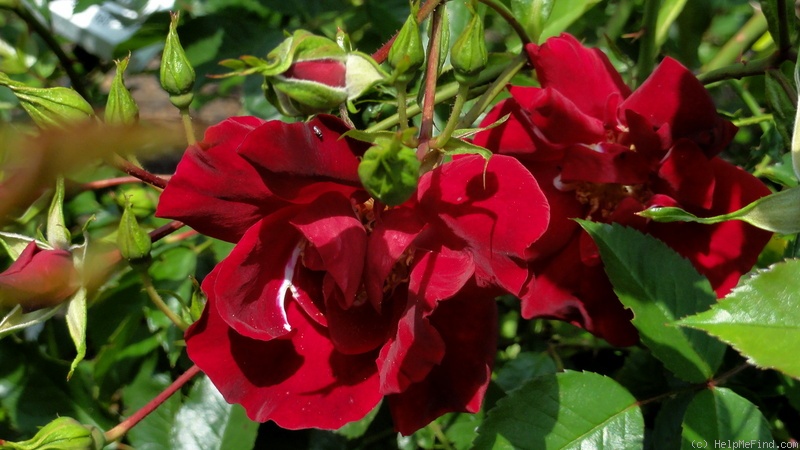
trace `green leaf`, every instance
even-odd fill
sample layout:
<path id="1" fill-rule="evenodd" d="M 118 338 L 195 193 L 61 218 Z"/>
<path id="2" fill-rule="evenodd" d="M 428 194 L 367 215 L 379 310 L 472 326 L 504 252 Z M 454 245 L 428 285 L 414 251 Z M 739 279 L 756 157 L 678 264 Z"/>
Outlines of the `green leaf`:
<path id="1" fill-rule="evenodd" d="M 800 378 L 800 359 L 794 357 L 800 353 L 800 264 L 800 260 L 790 260 L 783 263 L 776 264 L 747 280 L 709 310 L 680 320 L 677 325 L 703 330 L 729 344 L 746 357 L 750 363 L 763 368 L 773 368 L 796 378 Z"/>
<path id="2" fill-rule="evenodd" d="M 687 407 L 694 397 L 693 392 L 685 392 L 666 400 L 658 411 L 654 423 L 652 438 L 652 442 L 658 442 L 660 450 L 676 450 L 681 448 L 681 433 L 683 421 Z"/>
<path id="3" fill-rule="evenodd" d="M 249 449 L 253 447 L 258 429 L 258 424 L 248 419 L 244 410 L 240 405 L 232 405 L 225 401 L 222 396 L 207 377 L 203 377 L 192 389 L 189 396 L 175 418 L 175 422 L 171 435 L 171 441 L 175 450 L 182 449 L 192 450 L 201 448 L 209 450 L 218 449 Z"/>
<path id="4" fill-rule="evenodd" d="M 534 42 L 538 42 L 543 29 L 543 25 L 548 19 L 551 13 L 555 0 L 511 0 L 511 9 L 514 15 Z"/>
<path id="5" fill-rule="evenodd" d="M 180 395 L 173 395 L 167 399 L 139 423 L 128 432 L 127 437 L 133 447 L 138 449 L 159 450 L 172 450 L 170 437 L 175 418 L 181 404 Z M 134 381 L 123 389 L 123 400 L 126 407 L 125 414 L 130 415 L 142 407 L 165 389 L 171 382 L 170 378 L 162 373 L 152 374 L 157 358 L 153 357 L 142 365 L 142 367 Z"/>
<path id="6" fill-rule="evenodd" d="M 529 380 L 538 376 L 555 373 L 556 369 L 555 362 L 546 353 L 537 353 L 525 352 L 519 354 L 516 358 L 506 363 L 497 372 L 496 383 L 506 392 L 516 389 Z"/>
<path id="7" fill-rule="evenodd" d="M 355 439 L 361 437 L 367 430 L 372 423 L 374 419 L 381 407 L 382 402 L 380 402 L 369 412 L 362 419 L 346 424 L 334 432 L 349 439 Z"/>
<path id="8" fill-rule="evenodd" d="M 450 156 L 457 155 L 463 155 L 476 154 L 481 156 L 488 162 L 493 154 L 490 150 L 462 140 L 460 139 L 450 138 L 442 148 L 442 152 L 446 155 Z"/>
<path id="9" fill-rule="evenodd" d="M 70 370 L 67 376 L 67 379 L 71 378 L 74 371 L 78 363 L 85 357 L 86 351 L 87 302 L 87 290 L 82 286 L 71 298 L 68 302 L 66 317 L 69 332 L 75 346 L 77 353 L 71 364 Z"/>
<path id="10" fill-rule="evenodd" d="M 692 333 L 667 325 L 680 318 L 704 310 L 716 303 L 716 297 L 708 281 L 695 270 L 690 263 L 659 240 L 615 223 L 611 225 L 578 220 L 579 224 L 591 235 L 598 247 L 607 273 L 617 295 L 622 303 L 634 313 L 633 323 L 639 331 L 643 342 L 664 365 L 678 377 L 690 382 L 703 382 L 711 378 L 721 363 L 726 346 L 699 332 Z"/>
<path id="11" fill-rule="evenodd" d="M 689 449 L 698 448 L 697 445 L 703 443 L 715 448 L 715 443 L 725 441 L 758 441 L 768 445 L 773 442 L 769 427 L 764 417 L 755 405 L 727 388 L 719 387 L 699 392 L 688 405 L 682 426 L 682 449 Z"/>
<path id="12" fill-rule="evenodd" d="M 542 376 L 535 378 L 508 396 L 498 401 L 496 407 L 488 412 L 488 417 L 479 428 L 474 449 L 509 448 L 504 441 L 519 449 L 604 448 L 623 449 L 642 449 L 644 435 L 644 423 L 642 414 L 635 398 L 626 390 L 612 379 L 595 373 L 567 371 L 563 373 Z"/>
<path id="13" fill-rule="evenodd" d="M 794 187 L 761 198 L 736 211 L 726 214 L 710 217 L 702 218 L 676 207 L 652 207 L 638 213 L 638 215 L 660 222 L 672 222 L 679 221 L 706 224 L 715 224 L 730 220 L 740 220 L 762 229 L 783 234 L 792 234 L 800 232 L 800 187 Z"/>

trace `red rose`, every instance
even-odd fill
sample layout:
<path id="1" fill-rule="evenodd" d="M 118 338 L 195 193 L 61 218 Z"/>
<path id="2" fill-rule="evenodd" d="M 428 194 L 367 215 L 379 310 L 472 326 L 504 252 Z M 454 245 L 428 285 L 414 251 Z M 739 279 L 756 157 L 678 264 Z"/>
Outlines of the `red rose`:
<path id="1" fill-rule="evenodd" d="M 512 98 L 502 101 L 488 115 L 483 124 L 489 124 L 510 113 L 509 121 L 476 137 L 476 143 L 499 153 L 516 156 L 536 176 L 550 204 L 552 221 L 544 237 L 533 246 L 529 261 L 537 279 L 523 296 L 523 317 L 547 317 L 570 321 L 620 346 L 636 343 L 638 334 L 629 322 L 630 316 L 616 298 L 607 279 L 594 244 L 571 218 L 586 218 L 603 222 L 618 222 L 637 228 L 662 240 L 691 261 L 710 280 L 719 297 L 725 295 L 752 266 L 771 234 L 734 220 L 713 226 L 685 223 L 660 224 L 647 221 L 634 214 L 651 206 L 678 206 L 702 217 L 732 212 L 770 192 L 758 179 L 715 156 L 731 141 L 737 128 L 719 116 L 706 90 L 687 69 L 668 57 L 634 93 L 626 86 L 605 55 L 598 50 L 585 48 L 574 38 L 566 34 L 526 48 L 537 73 L 541 88 L 511 87 Z"/>
<path id="2" fill-rule="evenodd" d="M 0 273 L 0 304 L 7 306 L 21 305 L 23 310 L 27 312 L 60 304 L 72 295 L 79 287 L 78 274 L 74 266 L 71 253 L 66 250 L 42 250 L 32 241 L 6 271 Z"/>
<path id="3" fill-rule="evenodd" d="M 179 219 L 209 235 L 236 242 L 235 248 L 202 283 L 209 300 L 202 317 L 186 333 L 189 357 L 208 375 L 229 402 L 241 403 L 254 421 L 273 420 L 284 428 L 336 428 L 363 417 L 387 394 L 397 429 L 408 435 L 447 411 L 477 411 L 488 383 L 495 347 L 496 312 L 493 297 L 498 293 L 521 294 L 529 278 L 525 251 L 545 231 L 548 215 L 544 197 L 530 173 L 515 159 L 498 155 L 487 164 L 478 156 L 463 157 L 423 175 L 417 196 L 402 206 L 388 209 L 371 200 L 359 183 L 357 168 L 365 144 L 340 137 L 347 128 L 336 117 L 320 116 L 307 123 L 264 122 L 254 118 L 232 118 L 208 130 L 205 141 L 187 152 L 163 194 L 157 215 Z"/>

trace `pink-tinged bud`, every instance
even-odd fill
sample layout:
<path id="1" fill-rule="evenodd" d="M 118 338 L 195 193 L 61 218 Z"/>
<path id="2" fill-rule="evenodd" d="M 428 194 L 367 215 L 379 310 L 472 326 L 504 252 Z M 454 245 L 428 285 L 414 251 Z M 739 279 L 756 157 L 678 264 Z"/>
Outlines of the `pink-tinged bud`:
<path id="1" fill-rule="evenodd" d="M 325 60 L 303 61 L 299 61 L 290 66 L 288 70 L 281 75 L 288 79 L 291 79 L 316 82 L 331 87 L 345 88 L 346 84 L 346 66 L 343 61 L 330 59 Z"/>
<path id="2" fill-rule="evenodd" d="M 79 276 L 74 266 L 71 253 L 66 250 L 47 250 L 41 249 L 32 241 L 6 271 L 0 273 L 0 305 L 7 307 L 19 305 L 27 312 L 58 305 L 72 295 L 79 287 Z"/>

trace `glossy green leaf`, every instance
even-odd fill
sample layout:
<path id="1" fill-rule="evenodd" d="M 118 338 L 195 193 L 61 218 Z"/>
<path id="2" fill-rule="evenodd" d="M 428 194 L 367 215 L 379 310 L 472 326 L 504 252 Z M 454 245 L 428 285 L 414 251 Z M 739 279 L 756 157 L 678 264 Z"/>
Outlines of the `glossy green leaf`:
<path id="1" fill-rule="evenodd" d="M 176 415 L 181 405 L 180 395 L 173 395 L 166 400 L 127 433 L 127 438 L 133 447 L 138 449 L 142 448 L 150 450 L 172 450 L 170 438 Z M 125 414 L 129 415 L 141 408 L 171 384 L 170 378 L 165 374 L 161 373 L 153 374 L 156 359 L 152 358 L 145 362 L 134 381 L 123 389 L 123 400 L 126 407 Z"/>
<path id="2" fill-rule="evenodd" d="M 511 9 L 517 19 L 526 31 L 530 38 L 535 42 L 537 42 L 542 32 L 544 23 L 547 21 L 553 8 L 553 4 L 558 2 L 554 0 L 511 0 Z"/>
<path id="3" fill-rule="evenodd" d="M 660 48 L 666 40 L 670 28 L 682 11 L 688 0 L 665 0 L 661 5 L 658 14 L 656 30 L 656 45 Z"/>
<path id="4" fill-rule="evenodd" d="M 555 363 L 551 357 L 544 353 L 537 353 L 526 352 L 518 354 L 516 358 L 504 364 L 497 372 L 496 382 L 505 392 L 509 392 L 519 387 L 529 380 L 538 376 L 555 373 L 557 370 Z"/>
<path id="5" fill-rule="evenodd" d="M 171 435 L 172 448 L 178 450 L 182 449 L 191 450 L 202 448 L 207 450 L 248 449 L 253 447 L 258 429 L 258 424 L 248 419 L 244 410 L 240 405 L 232 405 L 225 401 L 222 396 L 207 377 L 204 377 L 195 384 L 183 405 L 177 413 Z"/>
<path id="6" fill-rule="evenodd" d="M 796 378 L 800 378 L 800 360 L 796 357 L 800 352 L 800 275 L 800 260 L 790 260 L 783 263 L 778 263 L 746 280 L 711 309 L 678 321 L 677 325 L 694 328 L 705 331 L 728 343 L 745 356 L 751 363 L 763 368 L 773 368 Z"/>
<path id="7" fill-rule="evenodd" d="M 664 365 L 678 377 L 690 382 L 704 382 L 712 377 L 721 363 L 725 348 L 721 343 L 701 333 L 670 326 L 670 322 L 706 309 L 716 303 L 716 297 L 707 279 L 703 277 L 683 258 L 659 240 L 615 223 L 610 225 L 579 220 L 580 225 L 591 235 L 598 247 L 607 273 L 616 293 L 623 305 L 632 310 L 635 318 L 631 321 L 639 331 L 643 342 Z"/>
<path id="8" fill-rule="evenodd" d="M 681 433 L 683 421 L 687 407 L 694 397 L 694 392 L 685 392 L 665 400 L 659 409 L 654 422 L 652 440 L 659 443 L 659 450 L 677 450 L 681 448 L 682 440 Z"/>
<path id="9" fill-rule="evenodd" d="M 479 428 L 474 449 L 508 448 L 504 440 L 518 449 L 603 448 L 616 449 L 642 449 L 644 435 L 644 421 L 636 399 L 626 390 L 612 379 L 595 373 L 566 371 L 562 373 L 541 376 L 533 379 L 507 397 L 500 399 Z"/>
<path id="10" fill-rule="evenodd" d="M 542 42 L 548 38 L 555 36 L 566 30 L 569 26 L 601 0 L 574 0 L 572 1 L 555 1 L 548 17 L 545 23 L 544 28 L 539 38 L 539 42 Z"/>
<path id="11" fill-rule="evenodd" d="M 705 448 L 716 448 L 717 442 L 734 441 L 747 442 L 754 441 L 762 443 L 765 447 L 773 443 L 769 427 L 763 415 L 754 404 L 727 388 L 719 387 L 702 391 L 694 397 L 687 407 L 682 427 L 682 449 Z"/>

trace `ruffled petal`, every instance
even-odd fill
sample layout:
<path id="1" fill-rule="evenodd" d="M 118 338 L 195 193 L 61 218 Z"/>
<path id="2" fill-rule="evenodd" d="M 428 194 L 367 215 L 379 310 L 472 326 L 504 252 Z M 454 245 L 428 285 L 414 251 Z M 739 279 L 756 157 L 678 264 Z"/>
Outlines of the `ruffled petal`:
<path id="1" fill-rule="evenodd" d="M 301 235 L 295 228 L 286 222 L 292 211 L 286 210 L 259 222 L 248 230 L 226 259 L 217 265 L 218 274 L 213 285 L 203 282 L 204 292 L 216 296 L 218 311 L 224 321 L 239 334 L 250 338 L 266 340 L 285 335 L 292 329 L 285 310 L 285 301 L 293 295 L 293 281 L 299 260 Z"/>
<path id="2" fill-rule="evenodd" d="M 306 123 L 286 123 L 278 121 L 267 122 L 255 129 L 239 147 L 239 154 L 253 164 L 261 173 L 270 190 L 285 200 L 295 203 L 309 203 L 324 193 L 332 190 L 347 196 L 361 187 L 357 172 L 360 157 L 369 145 L 349 138 L 340 139 L 342 134 L 348 130 L 347 126 L 336 117 L 324 115 L 320 115 Z"/>
<path id="3" fill-rule="evenodd" d="M 710 161 L 694 143 L 685 139 L 680 139 L 670 150 L 658 171 L 658 176 L 665 186 L 661 186 L 660 192 L 670 195 L 686 207 L 697 207 L 705 209 L 710 208 L 714 199 L 715 183 L 714 170 Z"/>
<path id="4" fill-rule="evenodd" d="M 473 255 L 476 271 L 476 280 L 480 286 L 497 285 L 509 292 L 516 294 L 521 290 L 529 275 L 524 260 L 527 250 L 546 230 L 549 219 L 549 206 L 535 179 L 516 159 L 496 154 L 488 163 L 480 156 L 469 156 L 456 159 L 422 176 L 419 183 L 418 193 L 420 207 L 429 223 L 438 224 L 440 239 L 446 239 L 448 233 L 460 239 Z"/>
<path id="5" fill-rule="evenodd" d="M 180 220 L 203 234 L 231 242 L 237 242 L 247 229 L 261 218 L 282 204 L 267 188 L 259 173 L 245 160 L 235 152 L 251 131 L 263 124 L 263 120 L 253 117 L 233 117 L 207 129 L 203 141 L 187 149 L 177 168 L 176 172 L 161 195 L 155 216 Z"/>
<path id="6" fill-rule="evenodd" d="M 475 271 L 475 265 L 471 252 L 452 250 L 444 246 L 434 249 L 422 248 L 417 251 L 413 264 L 409 282 L 409 289 L 415 297 L 421 300 L 425 310 L 429 311 L 435 308 L 438 302 L 452 297 L 458 293 L 472 277 Z"/>
<path id="7" fill-rule="evenodd" d="M 186 333 L 187 351 L 189 356 L 211 380 L 228 402 L 242 404 L 251 419 L 260 422 L 272 420 L 282 428 L 291 429 L 311 428 L 336 429 L 349 422 L 363 418 L 381 399 L 375 362 L 376 352 L 350 356 L 344 355 L 336 351 L 324 330 L 308 318 L 294 301 L 287 306 L 287 314 L 295 329 L 289 338 L 260 341 L 241 336 L 228 326 L 219 315 L 216 294 L 211 294 L 202 316 Z M 214 279 L 216 271 L 206 277 Z"/>
<path id="8" fill-rule="evenodd" d="M 349 200 L 333 192 L 321 197 L 306 207 L 290 221 L 314 249 L 321 259 L 324 269 L 333 279 L 343 295 L 338 298 L 344 302 L 341 306 L 345 309 L 354 303 L 357 292 L 361 284 L 367 244 L 367 233 L 360 221 L 355 215 Z"/>
<path id="9" fill-rule="evenodd" d="M 708 92 L 691 72 L 674 59 L 667 57 L 659 65 L 645 82 L 619 106 L 622 112 L 628 109 L 632 110 L 643 116 L 656 128 L 669 123 L 673 139 L 686 138 L 691 139 L 703 149 L 707 157 L 712 157 L 724 149 L 731 141 L 737 129 L 734 125 L 720 117 Z"/>
<path id="10" fill-rule="evenodd" d="M 429 318 L 432 327 L 436 329 L 444 343 L 445 353 L 440 363 L 433 367 L 423 379 L 410 385 L 402 392 L 387 396 L 396 430 L 405 435 L 409 435 L 444 414 L 450 412 L 478 412 L 491 377 L 491 368 L 495 357 L 497 333 L 497 309 L 492 295 L 482 295 L 480 291 L 472 290 L 440 304 Z"/>
<path id="11" fill-rule="evenodd" d="M 567 150 L 562 165 L 563 169 L 561 173 L 563 182 L 583 181 L 594 183 L 637 184 L 646 182 L 649 178 L 649 163 L 643 155 L 631 151 L 626 147 L 614 144 L 597 145 L 596 149 L 581 145 L 572 146 Z"/>
<path id="12" fill-rule="evenodd" d="M 550 38 L 543 45 L 527 44 L 526 50 L 536 71 L 538 79 L 542 87 L 555 89 L 573 102 L 585 113 L 600 120 L 604 119 L 607 103 L 615 97 L 627 98 L 630 91 L 605 54 L 598 49 L 590 49 L 583 46 L 572 35 L 562 34 L 558 37 Z"/>

